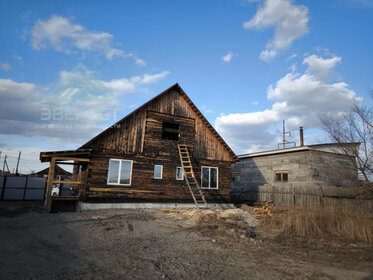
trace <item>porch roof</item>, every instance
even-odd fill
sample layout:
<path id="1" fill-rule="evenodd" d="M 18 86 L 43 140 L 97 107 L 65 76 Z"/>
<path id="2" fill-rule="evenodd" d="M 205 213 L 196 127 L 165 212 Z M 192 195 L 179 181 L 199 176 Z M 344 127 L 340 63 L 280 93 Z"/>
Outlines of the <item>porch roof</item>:
<path id="1" fill-rule="evenodd" d="M 52 157 L 57 158 L 61 160 L 70 160 L 83 159 L 87 159 L 90 157 L 92 149 L 79 149 L 75 150 L 55 151 L 41 152 L 40 154 L 40 158 L 41 162 L 50 162 L 52 158 Z"/>

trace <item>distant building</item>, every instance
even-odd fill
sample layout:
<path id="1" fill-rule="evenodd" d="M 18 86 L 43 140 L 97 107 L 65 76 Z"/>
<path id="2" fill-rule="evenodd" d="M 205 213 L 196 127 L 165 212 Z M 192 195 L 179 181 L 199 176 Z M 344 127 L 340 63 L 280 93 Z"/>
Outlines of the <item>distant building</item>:
<path id="1" fill-rule="evenodd" d="M 238 156 L 240 161 L 232 165 L 232 193 L 251 191 L 255 191 L 262 186 L 274 186 L 278 187 L 285 186 L 335 186 L 350 187 L 356 185 L 358 178 L 358 174 L 355 156 L 343 154 L 338 144 L 317 144 L 284 149 L 274 150 L 248 154 Z M 346 146 L 354 147 L 358 149 L 360 143 L 347 143 Z"/>
<path id="2" fill-rule="evenodd" d="M 72 175 L 73 174 L 65 170 L 58 165 L 56 165 L 55 170 L 55 177 L 60 176 L 61 179 L 71 178 Z M 49 173 L 49 167 L 38 172 L 29 174 L 26 176 L 33 177 L 40 177 L 47 178 Z"/>

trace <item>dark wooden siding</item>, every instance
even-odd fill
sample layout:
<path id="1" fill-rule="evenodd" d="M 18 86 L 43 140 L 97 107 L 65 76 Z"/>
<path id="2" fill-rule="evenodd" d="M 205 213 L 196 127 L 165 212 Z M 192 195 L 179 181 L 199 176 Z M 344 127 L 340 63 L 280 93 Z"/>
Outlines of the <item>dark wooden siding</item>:
<path id="1" fill-rule="evenodd" d="M 125 153 L 118 153 L 115 151 L 106 151 L 105 153 L 95 154 L 92 159 L 88 175 L 87 186 L 87 195 L 88 201 L 97 199 L 114 198 L 122 200 L 130 199 L 149 200 L 155 201 L 170 200 L 176 201 L 179 200 L 191 201 L 192 199 L 189 191 L 186 185 L 185 181 L 176 180 L 176 167 L 180 167 L 177 152 L 172 152 L 166 156 L 150 157 L 138 155 L 129 155 Z M 205 166 L 218 167 L 219 173 L 219 186 L 217 190 L 210 190 L 202 189 L 208 201 L 222 201 L 227 202 L 230 198 L 230 162 L 202 160 L 201 161 L 193 160 L 193 166 L 195 174 L 200 184 L 201 177 L 201 166 Z M 109 162 L 109 158 L 133 160 L 132 181 L 131 186 L 123 186 L 107 185 L 107 177 Z M 163 179 L 154 179 L 154 165 L 163 165 Z"/>
<path id="2" fill-rule="evenodd" d="M 183 117 L 190 118 L 195 120 L 194 148 L 193 158 L 202 159 L 232 161 L 232 156 L 219 140 L 215 137 L 209 128 L 204 124 L 202 119 L 190 106 L 182 95 L 176 89 L 172 89 L 164 94 L 141 110 L 136 112 L 118 124 L 119 126 L 109 130 L 92 142 L 88 148 L 92 148 L 95 150 L 115 150 L 119 152 L 125 152 L 131 154 L 140 154 L 144 153 L 144 143 L 150 139 L 145 139 L 145 133 L 147 122 L 146 120 L 148 111 L 156 112 Z"/>
<path id="3" fill-rule="evenodd" d="M 203 190 L 208 201 L 230 201 L 230 167 L 233 160 L 231 153 L 213 133 L 203 120 L 180 93 L 177 89 L 173 88 L 138 110 L 92 141 L 87 148 L 92 148 L 86 188 L 86 200 L 105 199 L 131 200 L 133 199 L 158 201 L 167 200 L 186 200 L 191 201 L 192 197 L 184 181 L 176 181 L 176 167 L 181 167 L 178 151 L 177 144 L 185 144 L 189 146 L 194 171 L 199 183 L 201 179 L 201 166 L 219 167 L 219 186 L 217 190 Z M 133 160 L 132 181 L 131 186 L 123 186 L 107 185 L 109 158 Z M 179 124 L 179 141 L 162 139 L 162 122 L 173 122 Z M 154 165 L 163 165 L 163 179 L 154 179 Z"/>

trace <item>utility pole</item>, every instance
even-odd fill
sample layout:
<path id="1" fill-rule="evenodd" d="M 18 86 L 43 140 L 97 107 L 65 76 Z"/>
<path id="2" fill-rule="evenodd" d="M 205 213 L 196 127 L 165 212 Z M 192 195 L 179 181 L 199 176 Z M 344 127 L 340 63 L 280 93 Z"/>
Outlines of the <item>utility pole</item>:
<path id="1" fill-rule="evenodd" d="M 5 155 L 4 158 L 3 169 L 2 167 L 3 177 L 5 173 L 5 168 L 7 155 Z"/>
<path id="2" fill-rule="evenodd" d="M 8 172 L 9 174 L 10 172 L 9 167 L 7 162 L 5 158 L 5 164 L 7 168 Z M 7 158 L 7 157 L 6 156 L 6 158 Z"/>
<path id="3" fill-rule="evenodd" d="M 16 169 L 16 174 L 18 174 L 18 170 L 20 158 L 21 156 L 21 150 L 19 153 Z"/>

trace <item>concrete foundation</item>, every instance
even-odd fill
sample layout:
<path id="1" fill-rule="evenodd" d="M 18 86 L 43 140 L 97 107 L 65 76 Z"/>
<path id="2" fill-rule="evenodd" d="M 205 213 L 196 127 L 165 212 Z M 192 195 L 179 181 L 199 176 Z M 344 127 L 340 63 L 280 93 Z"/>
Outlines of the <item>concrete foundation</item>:
<path id="1" fill-rule="evenodd" d="M 102 209 L 181 209 L 196 209 L 196 205 L 192 203 L 89 203 L 79 202 L 77 207 L 77 211 L 99 210 Z M 230 209 L 234 208 L 234 205 L 229 203 L 208 203 L 208 207 L 213 209 L 220 210 Z"/>

